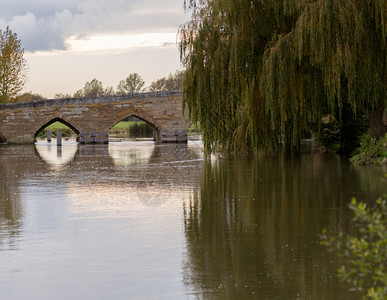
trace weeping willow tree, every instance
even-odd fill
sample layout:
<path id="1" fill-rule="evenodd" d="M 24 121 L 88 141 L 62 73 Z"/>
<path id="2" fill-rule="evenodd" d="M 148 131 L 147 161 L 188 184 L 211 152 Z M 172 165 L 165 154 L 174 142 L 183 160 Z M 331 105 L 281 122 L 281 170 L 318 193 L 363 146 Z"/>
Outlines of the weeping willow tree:
<path id="1" fill-rule="evenodd" d="M 183 102 L 193 121 L 200 121 L 206 149 L 211 150 L 218 146 L 224 149 L 249 150 L 259 149 L 276 150 L 283 147 L 287 149 L 298 149 L 302 135 L 313 124 L 321 124 L 324 114 L 340 112 L 346 103 L 350 104 L 354 115 L 364 112 L 369 117 L 372 136 L 379 137 L 384 134 L 383 113 L 386 101 L 386 42 L 387 22 L 386 18 L 387 4 L 386 0 L 209 0 L 191 0 L 184 5 L 192 10 L 192 19 L 180 28 L 180 48 L 181 60 L 186 68 L 183 92 Z"/>

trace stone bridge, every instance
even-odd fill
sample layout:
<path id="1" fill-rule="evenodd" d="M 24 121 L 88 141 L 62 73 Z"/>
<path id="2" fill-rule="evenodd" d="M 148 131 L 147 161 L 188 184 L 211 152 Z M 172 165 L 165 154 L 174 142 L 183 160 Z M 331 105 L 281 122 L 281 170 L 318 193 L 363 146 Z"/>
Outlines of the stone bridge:
<path id="1" fill-rule="evenodd" d="M 58 99 L 41 101 L 0 104 L 0 141 L 12 144 L 30 144 L 34 143 L 39 132 L 49 125 L 57 121 L 61 122 L 72 129 L 82 141 L 82 136 L 96 137 L 101 136 L 107 137 L 108 131 L 117 123 L 130 116 L 134 116 L 145 121 L 154 128 L 156 142 L 187 142 L 187 129 L 191 124 L 187 115 L 183 116 L 180 92 L 166 92 L 164 93 L 142 93 L 129 95 L 106 96 L 94 98 L 80 98 Z"/>

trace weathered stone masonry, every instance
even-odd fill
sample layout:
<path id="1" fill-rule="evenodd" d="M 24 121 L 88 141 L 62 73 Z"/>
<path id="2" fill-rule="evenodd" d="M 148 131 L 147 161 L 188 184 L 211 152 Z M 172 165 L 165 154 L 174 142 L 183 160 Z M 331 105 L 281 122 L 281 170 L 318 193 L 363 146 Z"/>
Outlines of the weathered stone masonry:
<path id="1" fill-rule="evenodd" d="M 129 116 L 135 116 L 147 122 L 155 129 L 157 142 L 187 142 L 187 129 L 191 124 L 187 116 L 182 117 L 182 106 L 180 92 L 169 92 L 167 93 L 143 93 L 130 95 L 108 96 L 93 98 L 80 98 L 60 99 L 30 102 L 0 104 L 0 134 L 7 143 L 20 144 L 33 144 L 38 133 L 48 125 L 58 120 L 70 127 L 78 135 L 102 135 L 120 121 Z"/>

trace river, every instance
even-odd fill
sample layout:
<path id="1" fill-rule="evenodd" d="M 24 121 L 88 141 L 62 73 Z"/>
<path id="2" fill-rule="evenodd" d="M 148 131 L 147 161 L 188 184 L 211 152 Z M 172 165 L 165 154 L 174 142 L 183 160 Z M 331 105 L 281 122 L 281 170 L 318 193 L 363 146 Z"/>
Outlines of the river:
<path id="1" fill-rule="evenodd" d="M 191 142 L 187 145 L 165 144 L 157 145 L 152 142 L 113 142 L 108 145 L 80 145 L 68 140 L 60 148 L 40 140 L 36 145 L 22 146 L 0 145 L 0 288 L 2 300 L 47 299 L 311 299 L 360 299 L 359 295 L 353 293 L 337 279 L 336 272 L 341 261 L 319 244 L 319 235 L 325 227 L 334 234 L 340 231 L 349 232 L 353 226 L 348 205 L 352 197 L 371 203 L 387 191 L 385 169 L 370 167 L 352 167 L 346 159 L 336 155 L 321 154 L 308 150 L 301 155 L 290 157 L 263 157 L 248 155 L 229 155 L 204 158 L 200 142 Z"/>

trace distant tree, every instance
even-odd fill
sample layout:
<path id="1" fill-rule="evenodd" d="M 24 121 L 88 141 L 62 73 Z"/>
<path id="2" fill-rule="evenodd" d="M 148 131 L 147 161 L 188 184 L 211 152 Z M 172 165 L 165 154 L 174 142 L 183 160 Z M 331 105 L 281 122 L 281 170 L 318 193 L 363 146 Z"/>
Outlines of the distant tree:
<path id="1" fill-rule="evenodd" d="M 73 95 L 74 98 L 80 98 L 84 97 L 84 93 L 83 89 L 80 89 L 76 91 Z"/>
<path id="2" fill-rule="evenodd" d="M 16 33 L 13 33 L 7 25 L 5 31 L 0 30 L 0 102 L 7 102 L 14 101 L 21 91 L 26 83 L 26 77 L 25 73 L 27 69 L 27 65 L 24 56 L 24 50 L 21 45 L 21 41 L 17 37 Z"/>
<path id="3" fill-rule="evenodd" d="M 57 99 L 61 99 L 72 98 L 72 96 L 70 94 L 58 93 L 56 94 L 55 94 L 54 98 Z"/>
<path id="4" fill-rule="evenodd" d="M 103 87 L 103 86 L 102 82 L 94 78 L 94 79 L 89 82 L 86 82 L 84 88 L 79 90 L 74 93 L 74 97 L 76 98 L 83 97 L 96 97 L 105 95 L 105 90 Z"/>
<path id="5" fill-rule="evenodd" d="M 174 74 L 170 73 L 167 77 L 163 77 L 153 82 L 152 83 L 148 90 L 152 92 L 161 91 L 175 91 L 182 90 L 182 86 L 184 74 L 184 71 L 182 71 L 176 70 Z"/>
<path id="6" fill-rule="evenodd" d="M 105 95 L 104 90 L 102 82 L 97 80 L 98 79 L 94 79 L 90 82 L 88 82 L 85 84 L 84 91 L 84 96 L 87 97 L 95 97 Z"/>
<path id="7" fill-rule="evenodd" d="M 33 101 L 46 100 L 48 99 L 42 96 L 42 95 L 30 92 L 26 92 L 15 98 L 15 102 L 24 102 Z"/>
<path id="8" fill-rule="evenodd" d="M 165 86 L 167 91 L 177 91 L 182 89 L 183 80 L 184 76 L 184 71 L 180 70 L 176 70 L 174 74 L 170 73 L 166 81 L 166 82 Z"/>
<path id="9" fill-rule="evenodd" d="M 157 79 L 158 80 L 152 82 L 150 86 L 148 88 L 149 91 L 152 92 L 164 91 L 166 90 L 165 85 L 166 87 L 166 77 L 164 77 Z"/>
<path id="10" fill-rule="evenodd" d="M 125 80 L 121 80 L 117 88 L 117 93 L 122 94 L 126 94 L 131 93 L 129 94 L 137 93 L 142 91 L 145 84 L 144 80 L 142 79 L 140 75 L 136 73 L 131 73 Z"/>
<path id="11" fill-rule="evenodd" d="M 110 87 L 105 88 L 104 93 L 106 95 L 114 95 L 115 93 L 114 88 L 112 86 L 108 86 Z"/>

